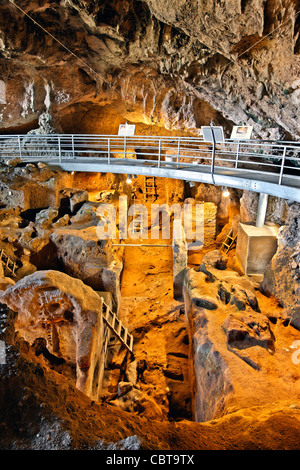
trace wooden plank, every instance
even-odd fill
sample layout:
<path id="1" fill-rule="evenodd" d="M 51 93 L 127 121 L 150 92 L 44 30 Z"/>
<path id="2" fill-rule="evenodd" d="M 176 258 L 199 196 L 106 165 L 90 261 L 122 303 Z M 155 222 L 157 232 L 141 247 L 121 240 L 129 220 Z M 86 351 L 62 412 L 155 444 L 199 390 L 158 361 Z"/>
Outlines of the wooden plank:
<path id="1" fill-rule="evenodd" d="M 130 334 L 128 330 L 123 324 L 121 320 L 117 318 L 116 314 L 110 310 L 108 306 L 103 301 L 102 312 L 102 317 L 112 332 L 121 343 L 131 352 L 133 348 L 133 338 Z M 109 316 L 112 317 L 110 322 Z"/>

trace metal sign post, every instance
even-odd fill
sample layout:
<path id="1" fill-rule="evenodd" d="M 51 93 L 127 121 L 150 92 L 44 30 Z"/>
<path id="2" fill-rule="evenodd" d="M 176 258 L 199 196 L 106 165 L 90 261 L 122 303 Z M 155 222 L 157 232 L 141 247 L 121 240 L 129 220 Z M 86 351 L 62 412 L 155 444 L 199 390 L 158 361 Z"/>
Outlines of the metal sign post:
<path id="1" fill-rule="evenodd" d="M 213 183 L 214 184 L 215 184 L 214 177 L 215 155 L 216 147 L 216 143 L 219 142 L 224 142 L 224 138 L 223 127 L 221 126 L 215 126 L 212 125 L 208 126 L 202 126 L 203 139 L 207 142 L 211 142 L 213 145 L 212 151 L 211 170 L 211 175 Z"/>

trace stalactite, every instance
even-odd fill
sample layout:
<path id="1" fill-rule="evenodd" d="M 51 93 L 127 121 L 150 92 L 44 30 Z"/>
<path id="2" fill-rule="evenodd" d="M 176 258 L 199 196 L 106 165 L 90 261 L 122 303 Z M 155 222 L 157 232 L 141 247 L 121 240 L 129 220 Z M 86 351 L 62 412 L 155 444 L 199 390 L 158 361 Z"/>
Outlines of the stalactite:
<path id="1" fill-rule="evenodd" d="M 31 81 L 29 83 L 25 85 L 25 93 L 23 102 L 21 104 L 23 110 L 21 114 L 21 115 L 24 119 L 30 111 L 32 112 L 36 111 L 34 109 L 34 83 L 35 82 Z"/>

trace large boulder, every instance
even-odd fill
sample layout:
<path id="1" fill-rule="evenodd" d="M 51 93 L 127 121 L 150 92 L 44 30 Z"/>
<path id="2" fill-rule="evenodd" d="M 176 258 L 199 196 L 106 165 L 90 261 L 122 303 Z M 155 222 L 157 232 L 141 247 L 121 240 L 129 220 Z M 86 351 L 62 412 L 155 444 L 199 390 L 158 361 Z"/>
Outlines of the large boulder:
<path id="1" fill-rule="evenodd" d="M 111 292 L 113 299 L 113 310 L 118 311 L 120 300 L 120 278 L 123 266 L 122 262 L 114 254 L 111 240 L 99 240 L 96 233 L 96 228 L 92 226 L 84 228 L 72 226 L 55 229 L 50 236 L 51 242 L 55 245 L 57 258 L 63 266 L 66 273 L 71 276 L 80 279 L 87 285 L 98 291 L 102 291 Z"/>
<path id="2" fill-rule="evenodd" d="M 253 282 L 246 276 L 242 276 L 228 268 L 225 269 L 218 253 L 212 251 L 203 261 L 201 270 L 188 269 L 184 286 L 185 314 L 191 348 L 190 357 L 194 367 L 194 392 L 193 401 L 194 417 L 196 421 L 207 421 L 239 409 L 275 402 L 279 396 L 281 400 L 298 397 L 299 391 L 297 384 L 299 376 L 296 365 L 292 361 L 292 343 L 297 340 L 298 332 L 290 326 L 287 333 L 286 323 L 282 314 L 282 308 L 276 303 L 276 299 L 265 297 L 258 289 L 257 283 Z"/>
<path id="3" fill-rule="evenodd" d="M 91 398 L 96 398 L 101 388 L 104 361 L 103 348 L 104 328 L 102 318 L 102 307 L 103 299 L 92 289 L 79 280 L 57 271 L 50 270 L 48 271 L 39 271 L 27 276 L 10 287 L 2 294 L 0 301 L 5 304 L 12 310 L 17 313 L 15 324 L 15 329 L 23 339 L 31 345 L 43 345 L 43 351 L 47 351 L 48 357 L 60 359 L 76 366 L 76 387 Z"/>

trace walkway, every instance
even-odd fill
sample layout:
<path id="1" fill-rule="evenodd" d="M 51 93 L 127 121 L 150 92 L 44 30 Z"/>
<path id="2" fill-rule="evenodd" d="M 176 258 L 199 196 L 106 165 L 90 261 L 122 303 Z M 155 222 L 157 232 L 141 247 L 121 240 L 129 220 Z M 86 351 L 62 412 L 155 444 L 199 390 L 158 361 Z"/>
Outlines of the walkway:
<path id="1" fill-rule="evenodd" d="M 71 171 L 114 173 L 162 177 L 232 187 L 271 195 L 300 202 L 300 143 L 296 142 L 244 141 L 226 140 L 220 143 L 209 143 L 200 138 L 143 136 L 126 137 L 107 135 L 76 135 L 54 134 L 45 135 L 27 134 L 25 135 L 4 135 L 0 137 L 0 159 L 20 158 L 25 162 L 45 162 L 52 168 Z"/>

